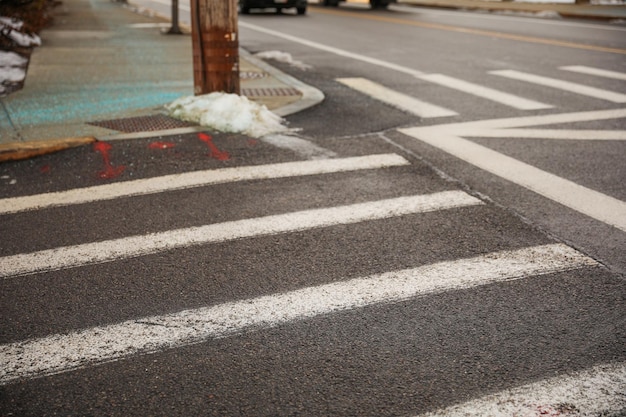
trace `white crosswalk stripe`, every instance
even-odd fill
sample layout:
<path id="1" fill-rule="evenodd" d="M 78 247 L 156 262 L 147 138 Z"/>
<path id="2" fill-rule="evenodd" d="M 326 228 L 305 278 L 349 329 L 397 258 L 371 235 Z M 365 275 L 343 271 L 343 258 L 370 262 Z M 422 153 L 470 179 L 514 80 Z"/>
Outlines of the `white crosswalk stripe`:
<path id="1" fill-rule="evenodd" d="M 86 203 L 147 194 L 240 181 L 284 178 L 298 176 L 315 175 L 360 170 L 375 169 L 405 165 L 409 163 L 405 158 L 395 154 L 380 154 L 360 157 L 330 159 L 314 161 L 302 161 L 277 164 L 249 166 L 190 172 L 130 181 L 28 196 L 0 199 L 0 215 L 44 208 Z"/>
<path id="2" fill-rule="evenodd" d="M 520 110 L 538 110 L 552 108 L 553 106 L 521 97 L 498 90 L 487 87 L 456 78 L 441 74 L 431 74 L 427 75 L 420 75 L 418 78 L 469 94 L 505 105 Z"/>
<path id="3" fill-rule="evenodd" d="M 416 115 L 423 118 L 432 118 L 453 116 L 458 114 L 454 111 L 431 104 L 387 88 L 364 78 L 342 78 L 336 80 L 349 87 L 402 110 Z"/>
<path id="4" fill-rule="evenodd" d="M 228 336 L 253 327 L 272 327 L 287 322 L 349 309 L 362 308 L 370 305 L 397 301 L 433 293 L 473 287 L 500 281 L 506 281 L 596 265 L 595 261 L 564 245 L 555 244 L 491 254 L 365 277 L 248 300 L 236 301 L 211 307 L 189 310 L 163 316 L 151 317 L 76 332 L 66 335 L 58 335 L 0 346 L 0 385 L 16 379 L 55 373 L 142 353 L 148 353 L 204 341 L 208 339 Z"/>
<path id="5" fill-rule="evenodd" d="M 488 416 L 495 417 L 528 416 L 610 416 L 623 415 L 626 405 L 626 363 L 610 363 L 601 365 L 572 374 L 556 377 L 511 389 L 434 412 L 420 415 L 419 417 L 477 417 Z"/>
<path id="6" fill-rule="evenodd" d="M 559 69 L 574 72 L 590 75 L 621 80 L 626 80 L 626 73 L 606 70 L 592 67 L 582 66 L 574 65 L 576 66 L 567 66 L 559 67 Z"/>
<path id="7" fill-rule="evenodd" d="M 344 206 L 309 210 L 234 221 L 149 234 L 51 249 L 31 253 L 8 256 L 0 258 L 0 278 L 34 273 L 50 270 L 57 270 L 142 256 L 188 246 L 222 242 L 237 239 L 293 232 L 342 224 L 350 224 L 411 214 L 482 204 L 481 201 L 461 191 L 447 191 L 434 194 L 409 196 Z"/>
<path id="8" fill-rule="evenodd" d="M 536 84 L 586 96 L 608 101 L 615 103 L 626 103 L 626 95 L 614 92 L 584 85 L 543 76 L 512 70 L 499 70 L 489 72 L 492 74 L 512 79 Z"/>
<path id="9" fill-rule="evenodd" d="M 364 78 L 340 78 L 336 81 L 375 99 L 422 118 L 450 117 L 459 114 L 455 111 L 394 90 Z M 516 109 L 525 111 L 550 109 L 555 106 L 509 93 L 483 85 L 442 74 L 415 74 L 415 78 L 471 95 Z M 620 93 L 556 79 L 513 70 L 496 70 L 488 73 L 515 80 L 522 81 L 616 103 L 626 103 L 626 95 Z M 558 69 L 600 77 L 622 80 L 626 79 L 626 74 L 619 72 L 584 66 L 565 66 Z"/>

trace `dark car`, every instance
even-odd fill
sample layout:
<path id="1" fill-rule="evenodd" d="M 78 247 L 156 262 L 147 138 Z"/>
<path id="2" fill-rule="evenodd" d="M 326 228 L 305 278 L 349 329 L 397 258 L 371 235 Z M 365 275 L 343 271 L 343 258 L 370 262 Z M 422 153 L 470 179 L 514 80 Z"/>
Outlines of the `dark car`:
<path id="1" fill-rule="evenodd" d="M 396 0 L 369 0 L 370 5 L 374 9 L 378 9 L 378 8 L 382 9 L 386 8 L 392 3 L 396 2 Z M 322 3 L 325 6 L 329 6 L 336 7 L 338 6 L 340 2 L 347 1 L 345 0 L 323 0 Z"/>
<path id="2" fill-rule="evenodd" d="M 240 10 L 242 14 L 249 14 L 251 9 L 256 9 L 273 8 L 280 12 L 284 9 L 291 8 L 295 8 L 300 16 L 306 14 L 307 4 L 307 0 L 239 0 Z"/>

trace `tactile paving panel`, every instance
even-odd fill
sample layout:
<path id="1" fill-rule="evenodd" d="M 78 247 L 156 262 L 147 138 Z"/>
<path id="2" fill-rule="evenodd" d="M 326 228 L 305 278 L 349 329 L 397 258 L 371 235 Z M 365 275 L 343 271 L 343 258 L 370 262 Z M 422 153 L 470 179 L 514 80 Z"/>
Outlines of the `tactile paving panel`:
<path id="1" fill-rule="evenodd" d="M 172 129 L 195 126 L 196 124 L 175 119 L 165 115 L 148 115 L 150 116 L 145 116 L 89 122 L 92 125 L 122 132 L 127 133 L 132 133 L 148 131 L 152 131 Z"/>

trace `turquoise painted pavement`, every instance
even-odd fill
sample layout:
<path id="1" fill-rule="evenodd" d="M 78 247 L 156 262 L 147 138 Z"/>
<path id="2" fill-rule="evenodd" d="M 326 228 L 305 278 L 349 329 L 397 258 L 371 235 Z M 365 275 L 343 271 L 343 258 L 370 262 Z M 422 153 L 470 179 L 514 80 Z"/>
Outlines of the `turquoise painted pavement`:
<path id="1" fill-rule="evenodd" d="M 150 114 L 179 97 L 193 94 L 193 68 L 190 35 L 165 35 L 160 32 L 165 22 L 157 18 L 144 16 L 109 0 L 66 0 L 55 11 L 55 24 L 41 33 L 43 44 L 32 54 L 25 86 L 22 90 L 0 99 L 0 143 L 48 139 L 89 135 L 107 135 L 108 130 L 87 124 L 92 121 Z"/>

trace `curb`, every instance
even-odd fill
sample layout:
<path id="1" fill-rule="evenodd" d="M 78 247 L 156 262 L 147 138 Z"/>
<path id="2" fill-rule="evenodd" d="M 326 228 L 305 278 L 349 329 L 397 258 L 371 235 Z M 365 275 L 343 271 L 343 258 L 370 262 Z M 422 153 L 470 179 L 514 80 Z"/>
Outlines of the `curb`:
<path id="1" fill-rule="evenodd" d="M 13 161 L 20 160 L 43 155 L 71 148 L 93 143 L 98 140 L 94 137 L 79 137 L 75 138 L 68 138 L 53 140 L 37 141 L 19 142 L 15 142 L 4 144 L 0 144 L 0 162 Z"/>
<path id="2" fill-rule="evenodd" d="M 240 56 L 243 56 L 249 62 L 265 71 L 278 80 L 300 91 L 302 95 L 301 99 L 295 102 L 273 110 L 271 111 L 279 116 L 284 117 L 301 111 L 317 105 L 325 99 L 323 92 L 316 88 L 306 84 L 268 64 L 264 61 L 254 56 L 244 49 L 240 49 Z"/>
<path id="3" fill-rule="evenodd" d="M 459 2 L 442 0 L 401 0 L 396 4 L 400 5 L 442 9 L 475 11 L 498 12 L 528 13 L 536 15 L 547 12 L 552 12 L 556 13 L 562 17 L 608 21 L 613 20 L 622 19 L 623 17 L 619 15 L 612 14 L 601 7 L 618 7 L 616 6 L 591 6 L 579 5 L 579 6 L 563 3 L 529 3 L 509 1 L 474 1 L 470 2 L 464 1 Z"/>

